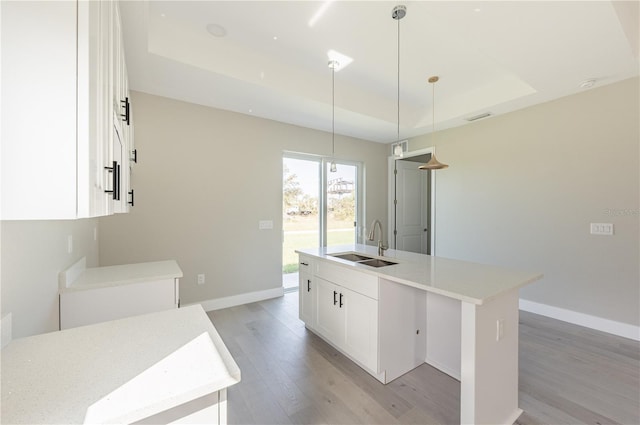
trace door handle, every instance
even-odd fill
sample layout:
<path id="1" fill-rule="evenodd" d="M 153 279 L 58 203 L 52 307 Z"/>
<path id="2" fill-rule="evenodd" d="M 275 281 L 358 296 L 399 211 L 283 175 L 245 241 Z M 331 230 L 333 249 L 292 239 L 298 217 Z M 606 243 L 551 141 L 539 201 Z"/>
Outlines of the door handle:
<path id="1" fill-rule="evenodd" d="M 336 300 L 337 294 L 337 292 L 335 291 L 333 291 L 333 304 L 336 305 L 337 303 L 337 298 Z"/>
<path id="2" fill-rule="evenodd" d="M 342 292 L 341 294 L 340 292 L 339 301 L 339 307 L 340 309 L 343 305 L 343 300 L 342 302 L 343 296 Z"/>

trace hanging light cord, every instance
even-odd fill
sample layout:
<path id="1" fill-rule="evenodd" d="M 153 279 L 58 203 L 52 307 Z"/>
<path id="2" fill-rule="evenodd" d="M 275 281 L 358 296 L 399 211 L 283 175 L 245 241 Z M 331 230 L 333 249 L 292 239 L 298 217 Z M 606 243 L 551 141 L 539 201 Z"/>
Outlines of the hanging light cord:
<path id="1" fill-rule="evenodd" d="M 397 40 L 397 52 L 398 56 L 397 67 L 397 138 L 396 143 L 399 143 L 400 139 L 399 135 L 400 131 L 400 19 L 397 19 L 397 24 L 398 26 L 397 31 L 398 35 Z"/>
<path id="2" fill-rule="evenodd" d="M 334 60 L 331 67 L 332 69 L 332 157 L 335 161 L 335 68 L 336 64 Z"/>
<path id="3" fill-rule="evenodd" d="M 432 132 L 433 136 L 432 143 L 432 145 L 435 139 L 435 82 L 433 82 L 432 85 Z"/>

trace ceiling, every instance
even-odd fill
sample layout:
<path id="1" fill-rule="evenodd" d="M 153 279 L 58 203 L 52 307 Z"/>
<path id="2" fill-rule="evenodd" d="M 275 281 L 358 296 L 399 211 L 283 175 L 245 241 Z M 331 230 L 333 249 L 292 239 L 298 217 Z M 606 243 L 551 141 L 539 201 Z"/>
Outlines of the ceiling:
<path id="1" fill-rule="evenodd" d="M 398 79 L 399 83 L 399 139 L 432 132 L 432 89 L 435 89 L 435 130 L 467 124 L 467 118 L 488 112 L 494 116 L 586 90 L 580 83 L 595 79 L 593 88 L 639 75 L 639 2 L 581 1 L 488 1 L 408 2 L 368 1 L 120 1 L 130 89 L 321 130 L 332 131 L 332 71 L 328 66 L 328 50 L 334 50 L 352 58 L 353 62 L 335 73 L 335 133 L 388 144 L 398 139 Z M 399 3 L 407 6 L 407 16 L 399 21 L 392 19 L 391 11 Z M 311 27 L 309 21 L 323 5 L 327 10 Z M 221 37 L 206 31 L 209 23 L 227 34 Z M 435 74 L 441 78 L 435 87 L 426 81 Z"/>

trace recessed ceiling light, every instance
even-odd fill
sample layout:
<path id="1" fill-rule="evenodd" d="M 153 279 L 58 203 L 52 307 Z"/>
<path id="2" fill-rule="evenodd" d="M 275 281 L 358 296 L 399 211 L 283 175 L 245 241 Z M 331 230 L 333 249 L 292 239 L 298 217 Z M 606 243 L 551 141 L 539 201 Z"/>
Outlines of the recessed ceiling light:
<path id="1" fill-rule="evenodd" d="M 164 17 L 165 19 L 166 15 L 165 13 L 161 13 L 160 15 L 163 19 Z"/>
<path id="2" fill-rule="evenodd" d="M 277 36 L 273 36 L 273 40 L 278 40 L 278 37 Z"/>
<path id="3" fill-rule="evenodd" d="M 476 8 L 475 7 L 474 12 L 479 12 L 482 10 L 480 8 Z"/>
<path id="4" fill-rule="evenodd" d="M 218 24 L 212 23 L 211 23 L 206 26 L 206 30 L 212 35 L 216 37 L 222 37 L 226 36 L 227 32 L 225 28 Z"/>
<path id="5" fill-rule="evenodd" d="M 339 64 L 335 68 L 335 73 L 343 69 L 347 66 L 352 62 L 353 62 L 353 58 L 341 53 L 334 50 L 330 50 L 326 53 L 330 61 L 335 61 Z"/>

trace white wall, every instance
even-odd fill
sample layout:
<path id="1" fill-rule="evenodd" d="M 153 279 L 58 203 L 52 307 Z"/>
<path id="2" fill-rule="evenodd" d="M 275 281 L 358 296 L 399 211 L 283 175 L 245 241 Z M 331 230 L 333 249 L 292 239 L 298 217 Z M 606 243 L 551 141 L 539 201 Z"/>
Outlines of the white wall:
<path id="1" fill-rule="evenodd" d="M 99 225 L 96 219 L 62 221 L 1 221 L 1 308 L 0 317 L 12 312 L 13 338 L 23 337 L 58 330 L 59 322 L 58 283 L 58 273 L 67 268 L 85 255 L 88 267 L 98 265 L 98 243 L 94 239 L 94 229 Z M 67 239 L 70 234 L 73 238 L 73 251 L 70 255 L 67 251 Z"/>
<path id="2" fill-rule="evenodd" d="M 451 167 L 437 172 L 436 251 L 442 256 L 544 272 L 544 279 L 521 290 L 523 299 L 636 326 L 640 325 L 639 222 L 640 165 L 639 160 L 639 79 L 635 78 L 501 116 L 491 118 L 436 134 L 436 156 Z M 614 223 L 615 236 L 597 236 L 588 234 L 591 222 Z M 414 151 L 431 145 L 431 135 L 411 139 L 410 146 Z"/>
<path id="3" fill-rule="evenodd" d="M 136 203 L 130 214 L 100 218 L 100 264 L 106 265 L 167 259 L 176 259 L 184 272 L 181 282 L 181 298 L 183 303 L 200 302 L 281 287 L 282 213 L 282 151 L 288 151 L 327 155 L 331 154 L 331 134 L 277 122 L 141 93 L 133 92 L 132 98 L 135 126 L 135 142 L 139 158 L 132 177 Z M 386 223 L 386 164 L 389 146 L 336 135 L 336 156 L 341 159 L 365 161 L 366 223 L 377 217 Z M 274 230 L 258 230 L 258 220 L 274 220 Z M 206 284 L 199 286 L 195 282 L 198 273 L 206 274 Z"/>

